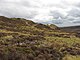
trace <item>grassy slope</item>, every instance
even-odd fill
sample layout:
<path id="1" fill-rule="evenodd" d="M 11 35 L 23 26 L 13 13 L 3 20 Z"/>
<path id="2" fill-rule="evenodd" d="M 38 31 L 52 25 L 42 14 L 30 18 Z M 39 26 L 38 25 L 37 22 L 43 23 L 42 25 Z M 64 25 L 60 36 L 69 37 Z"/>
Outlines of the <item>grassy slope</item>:
<path id="1" fill-rule="evenodd" d="M 76 33 L 72 33 L 62 32 L 54 25 L 50 25 L 52 26 L 48 25 L 38 24 L 31 21 L 19 18 L 10 18 L 2 17 L 1 15 L 0 20 L 0 57 L 1 55 L 0 60 L 11 60 L 9 59 L 14 60 L 41 60 L 39 59 L 44 60 L 74 60 L 72 59 L 76 60 L 80 60 L 80 58 L 76 57 L 77 56 L 79 56 L 80 57 L 79 54 L 80 56 L 80 38 L 76 37 L 75 34 Z M 70 59 L 67 57 L 65 56 L 69 56 L 70 58 Z M 71 57 L 74 56 L 74 58 Z"/>

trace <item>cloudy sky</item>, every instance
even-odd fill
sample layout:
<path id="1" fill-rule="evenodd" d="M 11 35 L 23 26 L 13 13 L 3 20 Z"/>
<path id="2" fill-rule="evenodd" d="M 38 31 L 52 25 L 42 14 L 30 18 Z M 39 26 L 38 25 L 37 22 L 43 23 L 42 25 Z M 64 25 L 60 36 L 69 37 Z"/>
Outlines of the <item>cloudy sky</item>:
<path id="1" fill-rule="evenodd" d="M 76 25 L 80 25 L 80 0 L 0 0 L 0 16 L 13 17 L 17 17 L 29 19 L 35 21 L 33 22 L 46 23 L 50 23 L 48 24 L 52 23 L 51 24 L 53 23 L 59 26 L 69 26 Z"/>

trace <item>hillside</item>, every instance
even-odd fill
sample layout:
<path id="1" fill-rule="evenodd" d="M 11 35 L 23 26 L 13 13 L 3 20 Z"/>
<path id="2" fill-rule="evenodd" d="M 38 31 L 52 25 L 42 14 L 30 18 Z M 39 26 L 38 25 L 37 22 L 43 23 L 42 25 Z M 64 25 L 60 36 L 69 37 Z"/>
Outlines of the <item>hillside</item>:
<path id="1" fill-rule="evenodd" d="M 73 32 L 69 32 L 63 31 L 58 27 L 52 24 L 50 25 L 45 25 L 38 23 L 36 23 L 32 21 L 21 18 L 9 18 L 2 16 L 0 16 L 0 60 L 80 60 L 80 37 L 76 36 L 77 33 Z"/>
<path id="2" fill-rule="evenodd" d="M 75 33 L 75 36 L 80 38 L 80 26 L 72 26 L 68 27 L 63 27 L 59 29 L 62 31 L 63 31 L 71 33 Z"/>

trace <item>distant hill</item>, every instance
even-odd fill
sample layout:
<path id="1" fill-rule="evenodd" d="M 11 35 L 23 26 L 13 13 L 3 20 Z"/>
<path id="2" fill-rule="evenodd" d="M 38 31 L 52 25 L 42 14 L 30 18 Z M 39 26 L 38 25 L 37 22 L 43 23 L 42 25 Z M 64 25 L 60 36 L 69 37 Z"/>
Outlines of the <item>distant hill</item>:
<path id="1" fill-rule="evenodd" d="M 72 26 L 68 27 L 63 27 L 59 29 L 63 30 L 61 31 L 72 32 L 80 33 L 80 26 Z"/>

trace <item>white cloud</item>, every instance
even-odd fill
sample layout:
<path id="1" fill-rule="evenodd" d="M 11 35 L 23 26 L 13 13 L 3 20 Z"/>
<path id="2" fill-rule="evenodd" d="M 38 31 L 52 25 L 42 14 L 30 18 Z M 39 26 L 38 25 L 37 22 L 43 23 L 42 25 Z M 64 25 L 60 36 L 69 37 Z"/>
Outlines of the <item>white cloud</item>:
<path id="1" fill-rule="evenodd" d="M 76 25 L 72 22 L 75 21 L 79 21 L 80 17 L 80 3 L 79 5 L 80 1 L 80 0 L 0 0 L 0 15 L 2 15 L 10 17 L 19 17 L 23 18 L 30 19 L 36 22 L 50 22 L 51 20 L 51 23 L 54 19 L 55 22 L 53 23 L 57 24 L 57 21 L 59 24 L 59 21 L 60 21 L 60 25 L 61 23 L 64 27 L 65 23 L 67 25 L 68 24 L 69 26 L 71 22 L 73 26 L 74 25 Z M 60 18 L 62 19 L 60 20 L 59 20 L 57 19 Z"/>

